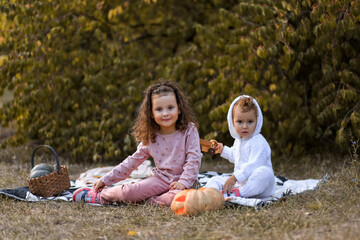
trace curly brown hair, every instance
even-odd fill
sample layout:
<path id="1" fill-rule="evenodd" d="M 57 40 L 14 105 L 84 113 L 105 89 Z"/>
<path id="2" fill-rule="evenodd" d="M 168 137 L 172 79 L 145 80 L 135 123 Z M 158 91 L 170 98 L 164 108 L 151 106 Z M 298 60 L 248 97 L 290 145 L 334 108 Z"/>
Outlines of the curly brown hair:
<path id="1" fill-rule="evenodd" d="M 185 131 L 188 127 L 188 123 L 194 123 L 198 128 L 198 124 L 194 113 L 191 107 L 180 86 L 176 82 L 168 81 L 160 81 L 152 85 L 147 88 L 144 93 L 144 98 L 141 104 L 135 123 L 133 127 L 132 132 L 137 142 L 141 142 L 146 146 L 150 141 L 154 143 L 155 141 L 156 133 L 160 130 L 160 126 L 156 123 L 153 117 L 152 110 L 152 95 L 158 94 L 162 96 L 170 93 L 174 93 L 177 101 L 179 111 L 179 115 L 175 126 L 178 131 Z"/>
<path id="2" fill-rule="evenodd" d="M 258 114 L 258 111 L 256 106 L 254 102 L 252 97 L 242 97 L 235 103 L 233 108 L 233 112 L 236 110 L 234 109 L 239 108 L 243 111 L 241 112 L 247 112 L 253 110 L 255 111 L 255 115 L 257 118 Z M 234 112 L 233 114 L 234 117 Z"/>

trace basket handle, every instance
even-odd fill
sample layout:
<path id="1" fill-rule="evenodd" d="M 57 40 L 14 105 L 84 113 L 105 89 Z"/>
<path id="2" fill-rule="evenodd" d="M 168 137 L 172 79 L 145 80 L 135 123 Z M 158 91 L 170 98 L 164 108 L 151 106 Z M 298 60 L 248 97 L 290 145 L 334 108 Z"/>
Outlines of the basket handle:
<path id="1" fill-rule="evenodd" d="M 32 154 L 31 161 L 31 166 L 33 169 L 34 165 L 34 161 L 35 153 L 39 148 L 44 147 L 49 148 L 53 153 L 55 157 L 57 166 L 57 170 L 60 175 L 60 165 L 58 157 L 58 154 L 56 152 L 51 146 L 47 145 L 41 145 L 36 148 L 35 149 Z"/>

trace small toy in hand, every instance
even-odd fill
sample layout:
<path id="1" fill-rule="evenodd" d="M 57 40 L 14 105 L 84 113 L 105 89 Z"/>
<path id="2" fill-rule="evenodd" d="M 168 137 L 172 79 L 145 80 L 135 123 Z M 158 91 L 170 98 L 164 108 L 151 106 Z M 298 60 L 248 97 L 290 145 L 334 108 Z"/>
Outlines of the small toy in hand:
<path id="1" fill-rule="evenodd" d="M 201 139 L 200 138 L 201 151 L 205 152 L 211 155 L 217 154 L 221 153 L 222 149 L 222 144 L 220 144 L 215 140 L 213 140 L 213 139 L 209 141 Z"/>
<path id="2" fill-rule="evenodd" d="M 214 144 L 211 142 L 206 140 L 200 139 L 201 151 L 205 152 L 211 155 L 213 155 L 217 152 L 216 151 L 214 147 Z"/>

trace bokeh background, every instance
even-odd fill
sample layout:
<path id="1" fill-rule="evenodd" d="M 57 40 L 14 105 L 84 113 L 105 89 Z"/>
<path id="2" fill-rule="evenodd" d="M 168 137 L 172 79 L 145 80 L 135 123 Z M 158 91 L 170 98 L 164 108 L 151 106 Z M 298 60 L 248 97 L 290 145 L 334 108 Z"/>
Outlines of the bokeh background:
<path id="1" fill-rule="evenodd" d="M 179 83 L 188 97 L 198 118 L 200 137 L 204 139 L 214 138 L 230 146 L 233 140 L 228 133 L 226 114 L 233 99 L 240 94 L 247 94 L 256 98 L 261 106 L 264 114 L 263 134 L 270 144 L 275 162 L 277 156 L 297 156 L 313 152 L 344 152 L 360 138 L 360 75 L 360 30 L 359 1 L 329 0 L 312 1 L 308 0 L 275 1 L 265 0 L 147 0 L 117 1 L 105 0 L 17 1 L 1 1 L 0 8 L 0 131 L 9 133 L 0 142 L 2 148 L 19 145 L 32 141 L 53 146 L 60 152 L 69 154 L 73 161 L 98 163 L 122 159 L 135 150 L 137 145 L 130 132 L 146 87 L 161 79 L 168 79 Z"/>

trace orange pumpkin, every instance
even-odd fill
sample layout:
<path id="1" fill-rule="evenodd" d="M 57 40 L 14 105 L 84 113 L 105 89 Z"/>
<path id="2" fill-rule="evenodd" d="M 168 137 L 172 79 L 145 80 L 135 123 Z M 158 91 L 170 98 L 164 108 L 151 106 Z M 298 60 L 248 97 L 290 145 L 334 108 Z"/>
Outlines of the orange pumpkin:
<path id="1" fill-rule="evenodd" d="M 197 190 L 195 189 L 184 190 L 176 194 L 171 204 L 171 208 L 174 213 L 178 215 L 186 215 L 191 216 L 199 214 L 203 212 L 220 209 L 224 206 L 224 198 L 220 191 L 216 189 L 212 188 L 201 188 Z"/>

